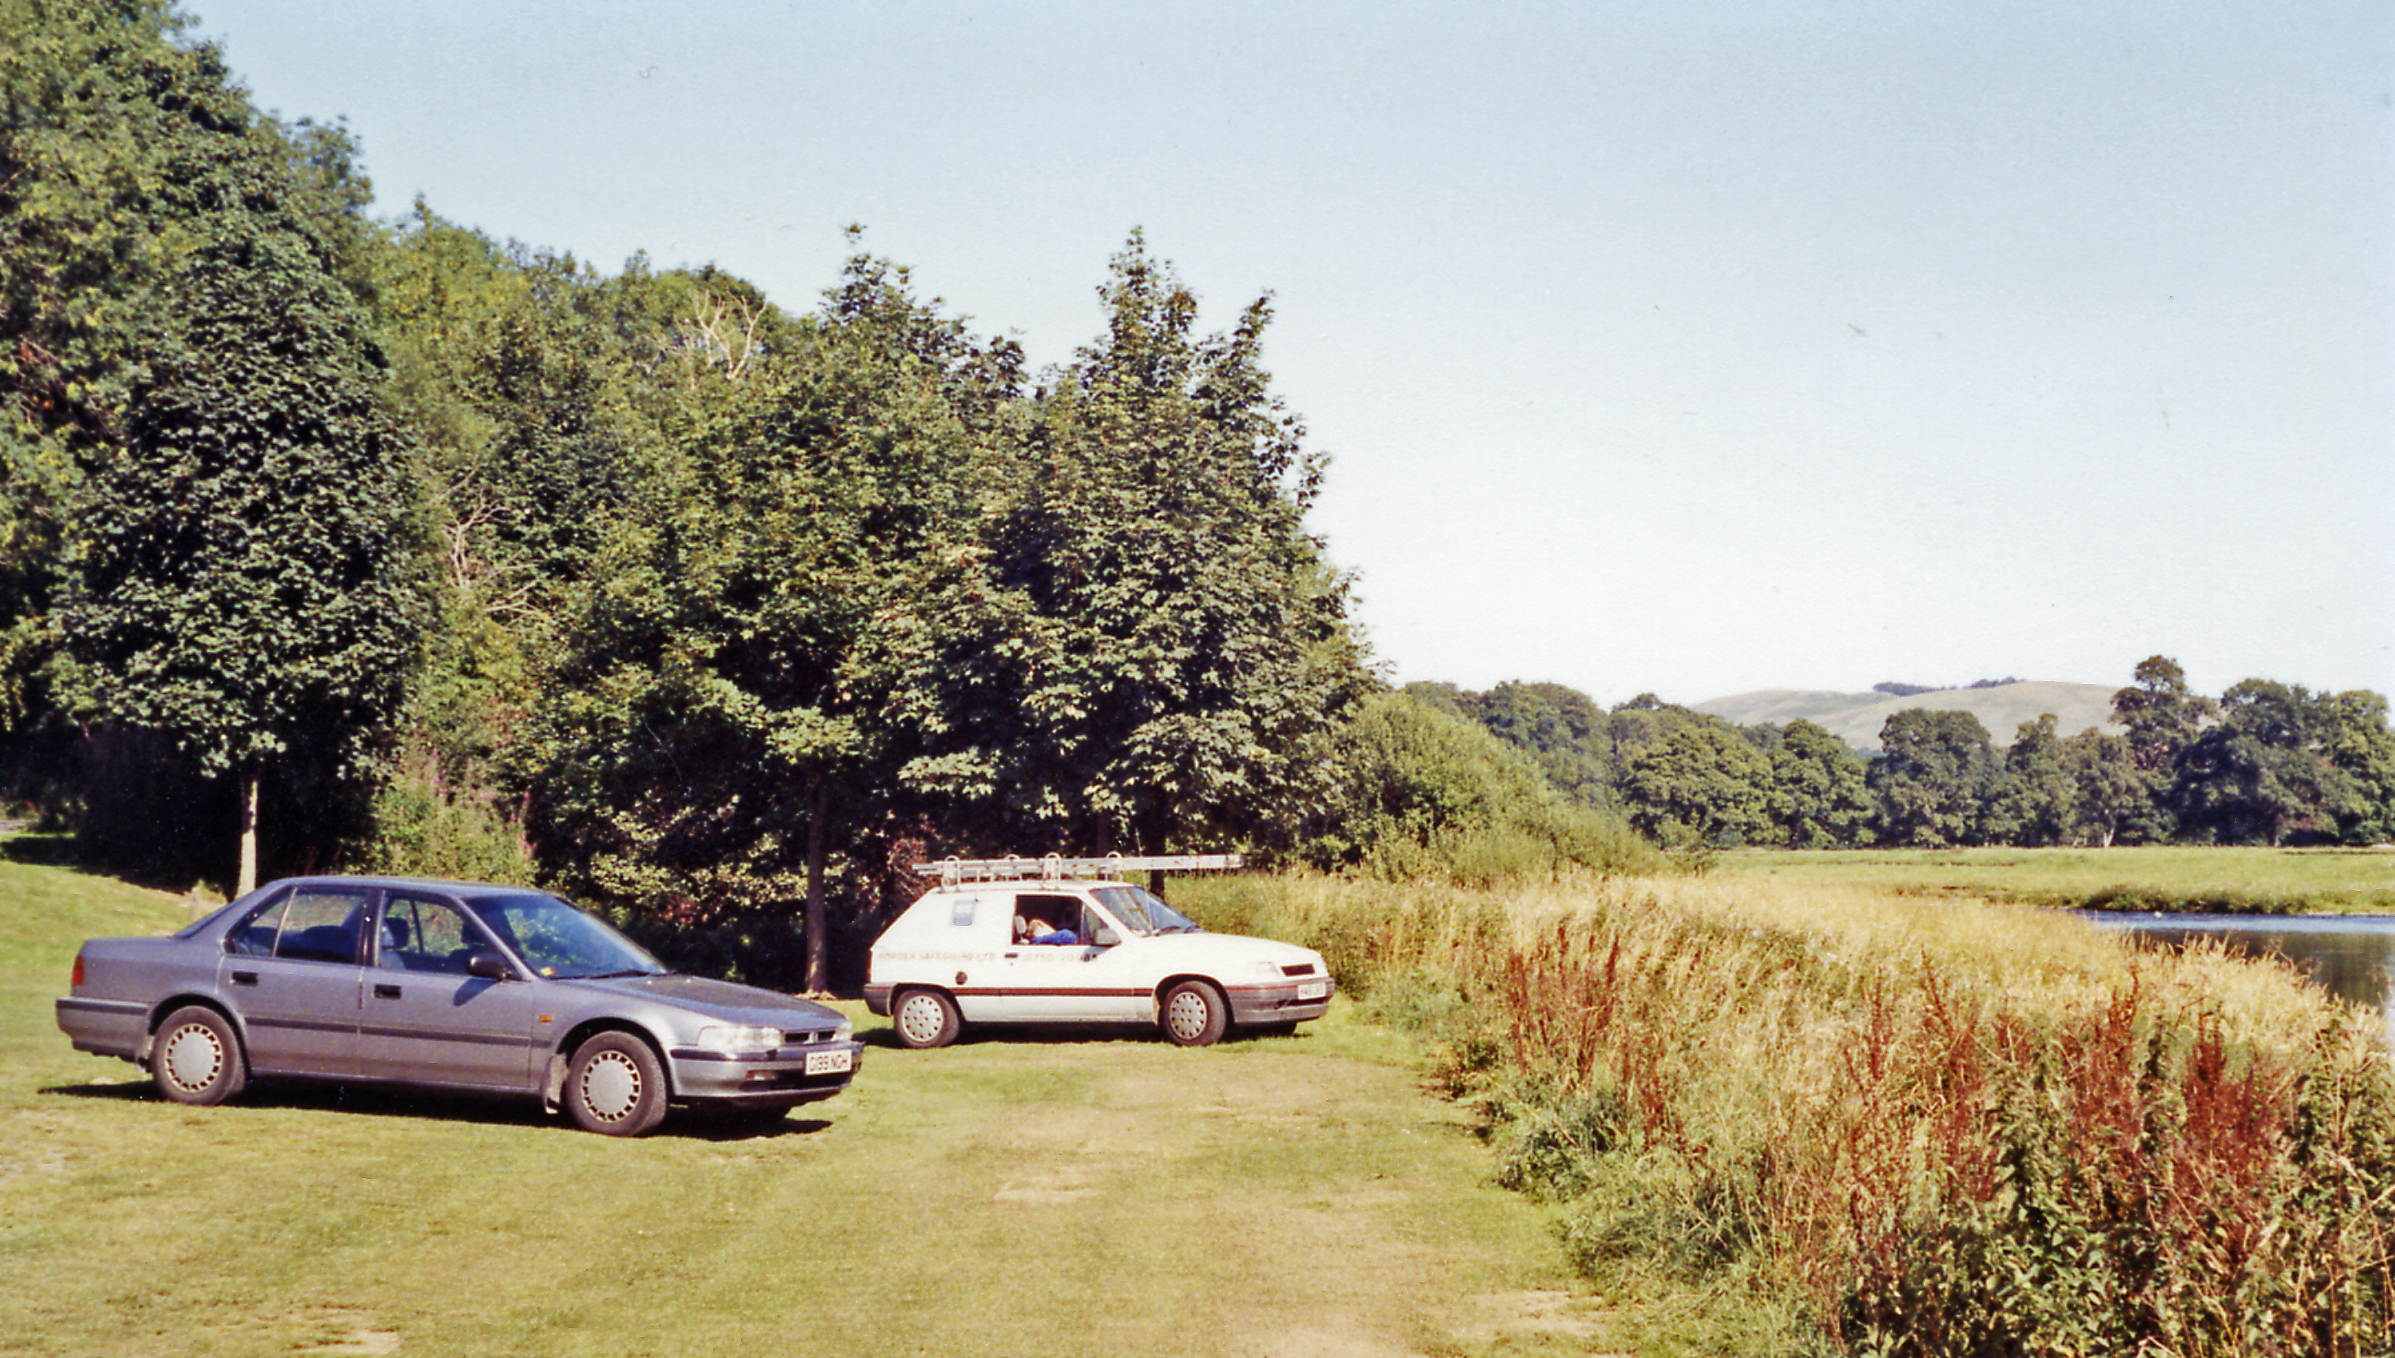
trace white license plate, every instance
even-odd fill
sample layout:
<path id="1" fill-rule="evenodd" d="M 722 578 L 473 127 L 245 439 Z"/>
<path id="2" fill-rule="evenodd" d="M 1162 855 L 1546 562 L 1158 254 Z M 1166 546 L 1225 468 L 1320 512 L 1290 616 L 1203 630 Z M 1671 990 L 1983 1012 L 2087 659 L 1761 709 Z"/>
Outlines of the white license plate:
<path id="1" fill-rule="evenodd" d="M 1297 998 L 1301 1000 L 1318 1000 L 1326 997 L 1329 989 L 1328 982 L 1324 981 L 1302 983 L 1297 989 Z"/>
<path id="2" fill-rule="evenodd" d="M 829 1051 L 811 1052 L 806 1055 L 805 1072 L 808 1076 L 848 1072 L 852 1067 L 852 1053 L 846 1049 Z"/>

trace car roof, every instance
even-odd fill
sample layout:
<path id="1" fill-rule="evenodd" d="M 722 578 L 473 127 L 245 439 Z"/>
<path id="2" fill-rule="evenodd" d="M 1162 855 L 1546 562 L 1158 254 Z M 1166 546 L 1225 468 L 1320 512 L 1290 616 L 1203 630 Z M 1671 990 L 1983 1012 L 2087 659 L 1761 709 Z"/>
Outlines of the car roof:
<path id="1" fill-rule="evenodd" d="M 1004 879 L 982 879 L 935 886 L 925 894 L 978 892 L 998 889 L 1043 890 L 1078 888 L 1123 887 L 1131 884 L 1111 879 L 1081 878 L 1040 879 L 1036 878 L 1008 878 Z"/>
<path id="2" fill-rule="evenodd" d="M 538 888 L 421 876 L 331 874 L 298 876 L 278 879 L 265 884 L 260 890 L 268 890 L 292 885 L 400 888 L 424 888 L 449 891 L 468 890 L 521 892 L 547 894 Z"/>

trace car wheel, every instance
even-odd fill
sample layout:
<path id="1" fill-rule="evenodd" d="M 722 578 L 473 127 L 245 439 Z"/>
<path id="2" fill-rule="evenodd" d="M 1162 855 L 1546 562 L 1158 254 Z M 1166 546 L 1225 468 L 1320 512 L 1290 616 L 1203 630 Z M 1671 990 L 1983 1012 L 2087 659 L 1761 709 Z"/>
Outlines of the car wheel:
<path id="1" fill-rule="evenodd" d="M 176 1010 L 160 1025 L 150 1054 L 154 1084 L 167 1099 L 184 1104 L 213 1105 L 238 1096 L 246 1082 L 245 1058 L 230 1020 L 216 1010 L 195 1005 Z"/>
<path id="2" fill-rule="evenodd" d="M 893 1010 L 893 1027 L 901 1043 L 910 1048 L 920 1049 L 944 1046 L 954 1041 L 961 1030 L 961 1019 L 954 1003 L 947 995 L 938 991 L 917 989 L 908 991 L 901 996 Z"/>
<path id="3" fill-rule="evenodd" d="M 1190 1047 L 1210 1045 L 1220 1039 L 1228 1025 L 1228 1005 L 1217 988 L 1204 981 L 1184 981 L 1172 987 L 1166 994 L 1161 1009 L 1162 1025 L 1168 1037 L 1176 1044 Z"/>
<path id="4" fill-rule="evenodd" d="M 646 1042 L 628 1032 L 602 1032 L 585 1041 L 576 1051 L 570 1065 L 564 1100 L 575 1123 L 586 1130 L 613 1136 L 639 1136 L 655 1128 L 667 1112 L 667 1093 L 662 1066 Z"/>

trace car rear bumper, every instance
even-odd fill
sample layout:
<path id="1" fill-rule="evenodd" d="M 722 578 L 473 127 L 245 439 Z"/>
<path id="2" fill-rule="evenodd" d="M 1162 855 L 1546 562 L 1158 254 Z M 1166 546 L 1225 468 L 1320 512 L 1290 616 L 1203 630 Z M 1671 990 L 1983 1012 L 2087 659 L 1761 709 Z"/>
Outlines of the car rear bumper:
<path id="1" fill-rule="evenodd" d="M 148 1036 L 148 1008 L 139 1002 L 66 997 L 56 1000 L 56 1023 L 69 1037 L 75 1050 L 135 1060 Z"/>
<path id="2" fill-rule="evenodd" d="M 1336 989 L 1335 983 L 1326 977 L 1314 977 L 1275 985 L 1233 987 L 1226 992 L 1231 1008 L 1233 1023 L 1241 1026 L 1291 1023 L 1320 1018 L 1325 1014 Z"/>
<path id="3" fill-rule="evenodd" d="M 723 1053 L 676 1047 L 669 1055 L 670 1079 L 677 1099 L 719 1106 L 763 1108 L 792 1106 L 834 1097 L 849 1085 L 861 1065 L 864 1044 L 852 1040 L 795 1045 L 758 1053 Z"/>
<path id="4" fill-rule="evenodd" d="M 864 988 L 864 998 L 869 1012 L 878 1016 L 888 1016 L 890 1000 L 895 988 L 895 984 L 868 983 Z"/>

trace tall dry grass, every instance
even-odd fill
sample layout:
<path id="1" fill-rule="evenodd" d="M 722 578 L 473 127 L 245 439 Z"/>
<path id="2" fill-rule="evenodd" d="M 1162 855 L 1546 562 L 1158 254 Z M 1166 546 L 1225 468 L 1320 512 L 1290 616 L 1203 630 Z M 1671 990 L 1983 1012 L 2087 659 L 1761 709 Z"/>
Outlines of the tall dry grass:
<path id="1" fill-rule="evenodd" d="M 1789 1297 L 1817 1343 L 1845 1352 L 1883 1354 L 2387 1354 L 2395 1311 L 2395 1078 L 2379 1026 L 2276 967 L 2211 950 L 2158 954 L 2049 910 L 1901 897 L 1849 886 L 1705 877 L 1554 882 L 1483 891 L 1300 879 L 1217 884 L 1196 895 L 1208 922 L 1303 940 L 1323 950 L 1345 983 L 1382 1009 L 1444 1030 L 1452 1086 L 1490 1111 L 1509 1183 L 1562 1204 L 1568 1248 L 1591 1271 L 1645 1267 L 1698 1283 L 1730 1278 Z"/>

